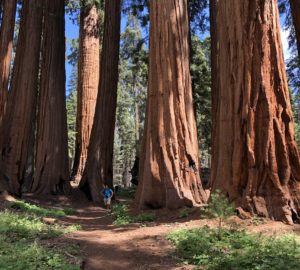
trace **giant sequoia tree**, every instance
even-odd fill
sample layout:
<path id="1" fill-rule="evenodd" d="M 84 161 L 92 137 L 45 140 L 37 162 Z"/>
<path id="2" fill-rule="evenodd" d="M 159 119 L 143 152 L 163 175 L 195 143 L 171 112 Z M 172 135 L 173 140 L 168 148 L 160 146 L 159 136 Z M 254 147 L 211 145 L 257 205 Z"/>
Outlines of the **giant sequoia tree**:
<path id="1" fill-rule="evenodd" d="M 213 189 L 219 188 L 228 194 L 229 198 L 246 211 L 291 223 L 296 212 L 300 212 L 300 166 L 299 155 L 294 135 L 293 119 L 281 43 L 279 18 L 276 0 L 243 0 L 226 0 L 220 1 L 217 15 L 219 44 L 219 96 L 216 120 L 217 128 L 213 161 L 213 172 L 212 179 Z"/>
<path id="2" fill-rule="evenodd" d="M 290 0 L 291 13 L 292 15 L 295 32 L 295 35 L 297 40 L 297 44 L 299 59 L 300 57 L 300 1 L 298 0 Z"/>
<path id="3" fill-rule="evenodd" d="M 199 174 L 199 155 L 198 150 L 196 122 L 193 108 L 191 79 L 189 69 L 189 47 L 188 38 L 189 34 L 187 0 L 176 0 L 174 1 L 150 1 L 150 58 L 149 83 L 147 104 L 144 136 L 140 162 L 139 184 L 137 193 L 136 202 L 140 208 L 147 207 L 158 208 L 162 207 L 177 208 L 186 205 L 190 206 L 206 202 L 206 195 L 202 187 Z"/>
<path id="4" fill-rule="evenodd" d="M 14 194 L 19 194 L 20 183 L 23 182 L 26 170 L 26 166 L 29 150 L 29 141 L 32 134 L 33 121 L 36 111 L 36 100 L 38 87 L 37 83 L 38 77 L 38 73 L 42 27 L 43 10 L 42 9 L 43 1 L 39 0 L 33 0 L 29 1 L 25 1 L 22 10 L 20 28 L 20 33 L 18 39 L 17 48 L 12 81 L 10 102 L 8 104 L 7 112 L 4 118 L 4 128 L 2 133 L 1 152 L 1 167 L 6 178 L 9 182 L 9 191 Z"/>
<path id="5" fill-rule="evenodd" d="M 210 0 L 210 24 L 211 46 L 211 82 L 212 112 L 211 110 L 212 116 L 212 152 L 212 156 L 214 156 L 213 152 L 214 152 L 216 148 L 214 147 L 215 143 L 214 141 L 216 137 L 216 135 L 215 137 L 217 127 L 216 122 L 216 118 L 218 107 L 218 101 L 219 97 L 218 88 L 219 90 L 218 83 L 218 48 L 219 50 L 218 41 L 218 32 L 217 34 L 218 29 L 217 24 L 218 4 L 219 0 Z"/>
<path id="6" fill-rule="evenodd" d="M 79 54 L 78 69 L 77 98 L 78 101 L 77 106 L 77 123 L 76 146 L 72 177 L 76 182 L 80 181 L 84 168 L 87 157 L 87 150 L 90 138 L 93 122 L 95 112 L 95 108 L 98 90 L 99 76 L 99 31 L 98 12 L 95 4 L 91 5 L 86 1 L 82 1 L 80 20 Z"/>
<path id="7" fill-rule="evenodd" d="M 8 87 L 10 67 L 12 50 L 13 41 L 14 27 L 17 0 L 8 0 L 3 2 L 3 16 L 1 24 L 0 39 L 0 124 L 1 126 L 2 119 L 5 111 L 7 99 L 8 91 Z"/>
<path id="8" fill-rule="evenodd" d="M 58 0 L 45 0 L 42 51 L 41 78 L 39 98 L 39 104 L 36 150 L 36 160 L 34 178 L 32 189 L 36 194 L 49 194 L 63 191 L 69 184 L 69 179 L 67 137 L 67 127 L 65 97 L 65 44 L 64 21 L 64 1 Z"/>
<path id="9" fill-rule="evenodd" d="M 120 33 L 120 0 L 105 0 L 105 7 L 104 32 L 102 54 L 101 59 L 99 93 L 97 99 L 96 109 L 89 147 L 87 160 L 80 186 L 94 201 L 99 201 L 99 192 L 101 184 L 105 182 L 112 186 L 113 168 L 113 148 L 117 98 L 118 74 L 119 47 Z"/>

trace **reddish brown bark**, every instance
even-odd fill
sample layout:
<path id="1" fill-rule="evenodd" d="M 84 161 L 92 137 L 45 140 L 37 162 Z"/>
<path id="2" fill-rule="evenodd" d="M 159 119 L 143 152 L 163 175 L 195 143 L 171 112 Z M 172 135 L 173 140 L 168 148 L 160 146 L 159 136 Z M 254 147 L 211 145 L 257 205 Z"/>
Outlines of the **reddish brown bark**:
<path id="1" fill-rule="evenodd" d="M 32 133 L 33 121 L 36 111 L 37 82 L 38 78 L 40 48 L 41 42 L 43 10 L 42 9 L 43 1 L 39 0 L 25 1 L 22 10 L 20 29 L 20 33 L 18 39 L 11 90 L 10 100 L 4 120 L 4 128 L 1 146 L 1 167 L 6 178 L 9 182 L 9 191 L 14 194 L 20 195 L 20 185 L 24 180 L 29 150 L 29 141 Z"/>
<path id="2" fill-rule="evenodd" d="M 69 186 L 69 175 L 67 137 L 67 128 L 65 96 L 65 44 L 64 21 L 64 1 L 58 0 L 45 0 L 45 11 L 43 32 L 42 53 L 41 78 L 39 96 L 37 137 L 36 142 L 36 158 L 34 178 L 32 189 L 36 194 L 55 194 L 58 192 L 64 192 Z"/>
<path id="3" fill-rule="evenodd" d="M 292 14 L 293 22 L 295 30 L 295 33 L 297 41 L 297 45 L 299 58 L 300 58 L 300 1 L 298 0 L 290 0 L 291 14 Z"/>
<path id="4" fill-rule="evenodd" d="M 177 0 L 173 1 L 150 1 L 150 58 L 149 81 L 145 129 L 141 154 L 139 174 L 139 182 L 136 201 L 139 208 L 149 207 L 154 208 L 177 208 L 185 205 L 190 206 L 201 204 L 206 201 L 206 195 L 202 187 L 199 174 L 197 131 L 193 107 L 191 79 L 189 69 L 189 49 L 188 38 L 189 34 L 187 0 Z"/>
<path id="5" fill-rule="evenodd" d="M 80 188 L 85 191 L 86 194 L 91 197 L 93 201 L 99 201 L 101 185 L 105 182 L 111 186 L 113 185 L 113 148 L 117 98 L 118 74 L 119 47 L 120 33 L 120 0 L 105 0 L 105 12 L 104 29 L 103 44 L 101 60 L 99 92 L 97 99 L 96 109 L 94 122 L 92 130 L 86 165 L 80 184 Z"/>
<path id="6" fill-rule="evenodd" d="M 215 148 L 216 143 L 214 140 L 216 139 L 217 125 L 217 119 L 216 119 L 218 108 L 219 93 L 218 78 L 219 74 L 218 63 L 218 52 L 219 48 L 218 33 L 218 25 L 217 21 L 218 11 L 218 4 L 219 0 L 210 0 L 210 23 L 211 45 L 211 86 L 212 108 L 212 156 L 215 156 L 216 146 Z M 212 167 L 212 175 L 211 180 L 213 177 L 213 173 L 216 171 Z M 216 165 L 217 161 L 211 164 Z"/>
<path id="7" fill-rule="evenodd" d="M 77 124 L 76 145 L 76 149 L 72 175 L 72 179 L 79 183 L 82 175 L 87 157 L 88 146 L 94 118 L 96 101 L 98 92 L 99 76 L 99 29 L 98 12 L 96 6 L 87 6 L 84 0 L 81 10 L 80 21 L 79 57 L 78 67 L 77 106 Z"/>
<path id="8" fill-rule="evenodd" d="M 13 41 L 14 27 L 16 11 L 16 6 L 17 0 L 6 0 L 3 4 L 3 16 L 1 25 L 0 38 L 0 126 L 2 121 L 5 111 L 7 101 L 9 77 L 11 60 L 12 48 Z"/>
<path id="9" fill-rule="evenodd" d="M 214 164 L 213 189 L 220 189 L 228 195 L 230 199 L 245 210 L 260 215 L 292 223 L 293 218 L 300 209 L 300 161 L 294 134 L 293 120 L 281 42 L 279 18 L 276 0 L 246 0 L 242 1 L 234 0 L 219 1 L 218 25 L 219 29 L 218 33 L 220 45 L 219 54 L 219 98 L 217 115 L 216 152 L 212 159 Z"/>

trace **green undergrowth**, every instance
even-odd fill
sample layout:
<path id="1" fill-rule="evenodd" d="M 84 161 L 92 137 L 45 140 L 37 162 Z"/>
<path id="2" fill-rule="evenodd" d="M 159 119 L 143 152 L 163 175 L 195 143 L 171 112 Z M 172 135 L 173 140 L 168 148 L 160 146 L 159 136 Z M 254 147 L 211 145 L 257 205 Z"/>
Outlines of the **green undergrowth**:
<path id="1" fill-rule="evenodd" d="M 112 210 L 111 209 L 112 214 L 115 219 L 113 224 L 121 226 L 122 225 L 127 225 L 133 223 L 142 223 L 151 222 L 155 220 L 155 215 L 150 213 L 142 213 L 136 216 L 134 216 L 130 215 L 128 205 L 124 204 L 115 204 L 117 205 L 113 205 Z"/>
<path id="2" fill-rule="evenodd" d="M 19 211 L 28 213 L 29 214 L 33 214 L 38 216 L 57 217 L 62 217 L 67 215 L 71 215 L 77 212 L 73 209 L 72 208 L 56 209 L 52 209 L 46 208 L 32 204 L 28 203 L 24 201 L 19 200 L 17 201 L 16 201 L 11 204 L 11 208 L 12 208 Z"/>
<path id="3" fill-rule="evenodd" d="M 300 237 L 293 234 L 289 234 L 271 237 L 260 234 L 251 234 L 241 230 L 232 230 L 223 228 L 220 239 L 219 229 L 212 229 L 206 226 L 201 228 L 186 230 L 188 229 L 179 230 L 171 232 L 166 238 L 173 242 L 177 249 L 179 256 L 187 263 L 197 265 L 196 269 L 215 270 L 223 270 L 227 269 L 236 270 L 280 270 L 284 269 L 295 270 L 299 270 L 300 256 Z"/>
<path id="4" fill-rule="evenodd" d="M 178 217 L 181 218 L 186 218 L 193 214 L 195 211 L 195 209 L 193 208 L 184 208 L 180 210 L 178 214 Z"/>
<path id="5" fill-rule="evenodd" d="M 133 199 L 135 194 L 136 190 L 132 188 L 119 188 L 118 192 L 116 194 L 117 197 L 122 197 L 126 198 Z"/>
<path id="6" fill-rule="evenodd" d="M 48 270 L 78 270 L 81 268 L 77 265 L 71 264 L 67 262 L 63 251 L 58 248 L 49 249 L 43 246 L 42 242 L 46 241 L 47 242 L 52 240 L 50 240 L 79 229 L 79 227 L 75 225 L 66 227 L 56 224 L 46 224 L 42 222 L 41 218 L 35 215 L 22 212 L 16 212 L 8 210 L 0 212 L 0 270 L 6 270 L 10 269 L 19 270 L 35 269 Z"/>

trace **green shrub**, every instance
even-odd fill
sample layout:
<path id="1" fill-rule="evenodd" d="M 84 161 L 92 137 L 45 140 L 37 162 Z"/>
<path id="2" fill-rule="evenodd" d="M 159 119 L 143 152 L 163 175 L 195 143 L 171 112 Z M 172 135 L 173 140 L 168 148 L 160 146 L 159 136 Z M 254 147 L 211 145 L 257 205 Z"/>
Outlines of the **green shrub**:
<path id="1" fill-rule="evenodd" d="M 0 234 L 8 237 L 12 239 L 17 238 L 15 239 L 20 239 L 24 238 L 29 239 L 33 239 L 40 235 L 44 234 L 51 230 L 47 225 L 43 223 L 37 218 L 29 216 L 21 215 L 9 211 L 5 211 L 0 213 Z"/>
<path id="2" fill-rule="evenodd" d="M 117 205 L 113 205 L 112 208 L 111 212 L 115 219 L 116 220 L 112 223 L 115 225 L 127 225 L 131 223 L 141 223 L 154 221 L 155 217 L 156 216 L 150 213 L 143 213 L 136 216 L 131 216 L 129 213 L 128 205 L 124 204 L 115 204 Z"/>
<path id="3" fill-rule="evenodd" d="M 73 215 L 77 213 L 77 211 L 75 209 L 71 208 L 64 208 L 62 209 L 66 216 L 67 215 Z"/>
<path id="4" fill-rule="evenodd" d="M 36 242 L 30 243 L 26 241 L 22 240 L 17 242 L 8 242 L 10 240 L 0 235 L 0 269 L 3 270 L 10 270 L 8 269 L 17 270 L 33 269 L 50 270 L 78 270 L 81 268 L 79 266 L 73 265 L 66 263 L 65 259 L 62 255 L 57 252 L 52 251 L 43 247 Z"/>
<path id="5" fill-rule="evenodd" d="M 128 205 L 124 204 L 116 204 L 114 205 L 113 205 L 111 210 L 113 217 L 114 215 L 115 221 L 112 223 L 115 225 L 127 225 L 131 223 L 132 223 L 132 219 L 128 212 Z"/>
<path id="6" fill-rule="evenodd" d="M 189 217 L 192 213 L 194 209 L 190 208 L 184 208 L 180 210 L 179 213 L 178 217 L 181 218 L 185 218 Z"/>
<path id="7" fill-rule="evenodd" d="M 122 197 L 126 198 L 133 199 L 135 194 L 136 190 L 132 188 L 119 188 L 118 192 L 116 194 L 117 197 Z"/>
<path id="8" fill-rule="evenodd" d="M 49 270 L 47 269 L 79 270 L 78 266 L 66 263 L 64 257 L 61 255 L 62 251 L 55 252 L 40 245 L 39 243 L 41 239 L 48 239 L 57 237 L 63 234 L 71 232 L 78 229 L 78 225 L 73 225 L 68 227 L 64 227 L 57 224 L 49 225 L 42 222 L 37 216 L 33 216 L 22 212 L 17 213 L 5 210 L 7 211 L 0 212 L 0 270 L 12 269 L 16 270 L 33 269 L 38 269 Z"/>
<path id="9" fill-rule="evenodd" d="M 180 256 L 189 263 L 197 265 L 202 269 L 213 270 L 222 270 L 226 269 L 241 270 L 239 269 L 248 270 L 280 270 L 284 269 L 295 270 L 299 270 L 300 254 L 300 238 L 293 235 L 285 235 L 278 237 L 270 237 L 254 234 L 249 234 L 244 231 L 230 230 L 223 230 L 223 235 L 220 240 L 218 229 L 211 229 L 207 227 L 196 229 L 174 231 L 168 235 L 167 239 L 171 240 L 175 245 Z"/>
<path id="10" fill-rule="evenodd" d="M 147 222 L 151 222 L 155 220 L 155 215 L 151 213 L 143 213 L 138 215 L 134 217 L 133 218 L 134 222 L 141 223 Z"/>
<path id="11" fill-rule="evenodd" d="M 42 222 L 39 218 L 32 216 L 16 213 L 11 212 L 6 210 L 7 211 L 0 212 L 0 234 L 5 235 L 10 238 L 23 239 L 21 238 L 30 239 L 34 239 L 38 237 L 43 239 L 48 238 L 54 238 L 59 236 L 63 234 L 70 233 L 76 231 L 80 229 L 80 225 L 76 225 L 76 224 L 66 227 L 57 224 L 49 225 Z"/>
<path id="12" fill-rule="evenodd" d="M 67 215 L 71 215 L 75 213 L 76 212 L 75 210 L 70 208 L 62 209 L 50 209 L 42 207 L 32 204 L 22 201 L 16 201 L 11 204 L 11 208 L 30 214 L 33 214 L 38 216 L 57 217 L 62 217 Z"/>

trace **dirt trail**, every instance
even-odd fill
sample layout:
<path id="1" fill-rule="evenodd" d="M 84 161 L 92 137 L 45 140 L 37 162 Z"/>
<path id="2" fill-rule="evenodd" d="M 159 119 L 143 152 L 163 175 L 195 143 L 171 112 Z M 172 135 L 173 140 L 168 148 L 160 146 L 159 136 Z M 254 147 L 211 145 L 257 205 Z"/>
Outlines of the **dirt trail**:
<path id="1" fill-rule="evenodd" d="M 92 206 L 79 210 L 79 214 L 75 216 L 69 216 L 60 220 L 67 225 L 76 223 L 82 225 L 82 230 L 75 232 L 67 237 L 80 243 L 85 259 L 84 269 L 89 270 L 126 270 L 130 269 L 143 270 L 157 269 L 164 270 L 181 270 L 193 269 L 191 266 L 180 266 L 180 262 L 173 256 L 174 249 L 169 242 L 165 240 L 165 235 L 176 227 L 187 227 L 186 223 L 164 224 L 150 223 L 146 225 L 137 224 L 133 224 L 126 226 L 112 226 L 113 220 L 107 211 L 99 207 L 93 207 Z"/>
<path id="2" fill-rule="evenodd" d="M 66 225 L 77 224 L 81 225 L 81 230 L 66 236 L 67 238 L 79 243 L 84 259 L 84 265 L 83 269 L 88 270 L 172 270 L 189 270 L 194 268 L 191 266 L 183 265 L 174 255 L 174 247 L 164 238 L 169 231 L 179 228 L 189 228 L 207 225 L 215 226 L 216 221 L 206 220 L 187 220 L 179 219 L 177 214 L 160 215 L 157 221 L 145 225 L 137 224 L 133 224 L 126 226 L 116 226 L 112 225 L 113 219 L 108 211 L 98 206 L 94 206 L 84 200 L 77 199 L 70 201 L 64 197 L 57 197 L 55 202 L 50 199 L 43 198 L 43 202 L 40 200 L 30 200 L 42 204 L 53 207 L 73 207 L 77 211 L 76 215 L 60 218 L 58 222 Z M 262 232 L 270 234 L 294 231 L 300 234 L 300 225 L 289 226 L 282 223 L 269 221 L 258 226 L 250 225 L 245 222 L 237 218 L 234 220 L 251 231 Z"/>

